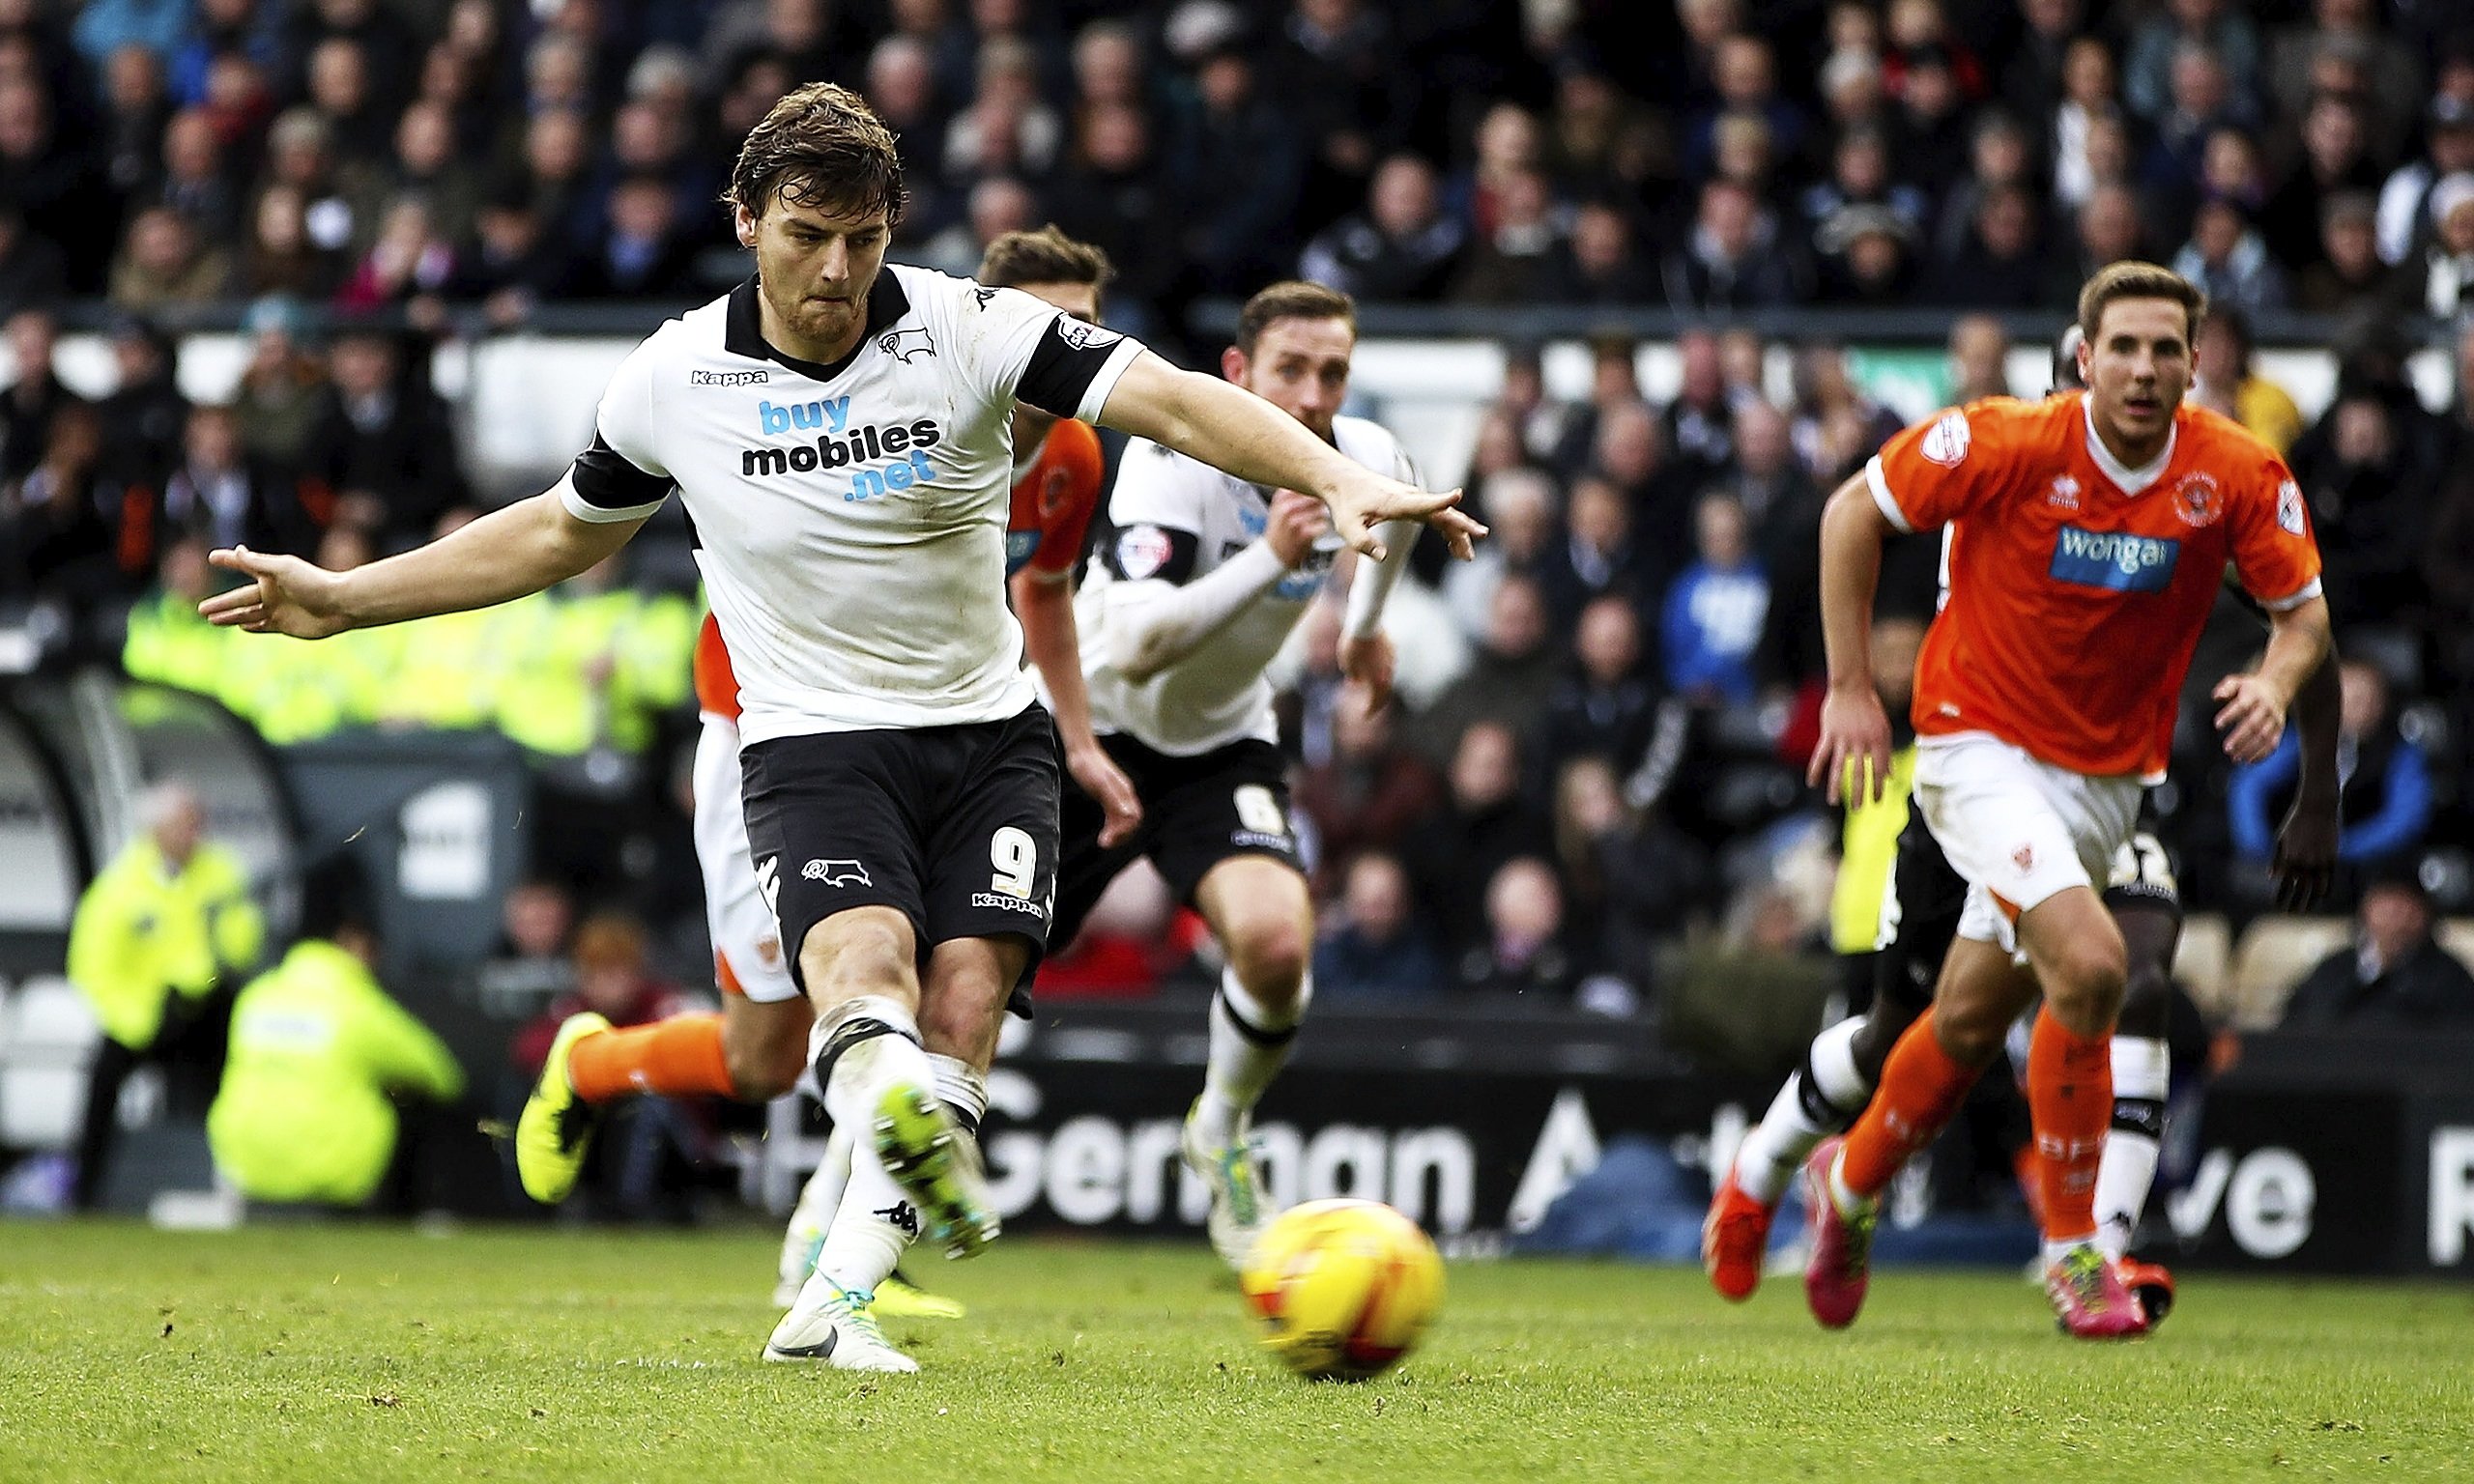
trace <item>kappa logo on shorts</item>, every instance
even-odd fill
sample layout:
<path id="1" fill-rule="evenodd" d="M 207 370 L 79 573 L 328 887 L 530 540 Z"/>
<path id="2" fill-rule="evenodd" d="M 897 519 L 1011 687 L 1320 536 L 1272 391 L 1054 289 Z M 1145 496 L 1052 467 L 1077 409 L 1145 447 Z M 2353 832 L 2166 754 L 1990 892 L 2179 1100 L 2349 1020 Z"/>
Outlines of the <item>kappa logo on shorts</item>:
<path id="1" fill-rule="evenodd" d="M 873 886 L 873 879 L 862 864 L 855 860 L 826 859 L 811 859 L 802 869 L 802 878 L 831 886 L 860 885 Z"/>
<path id="2" fill-rule="evenodd" d="M 767 905 L 768 912 L 774 912 L 778 917 L 778 859 L 769 856 L 756 864 L 755 874 L 760 891 Z"/>

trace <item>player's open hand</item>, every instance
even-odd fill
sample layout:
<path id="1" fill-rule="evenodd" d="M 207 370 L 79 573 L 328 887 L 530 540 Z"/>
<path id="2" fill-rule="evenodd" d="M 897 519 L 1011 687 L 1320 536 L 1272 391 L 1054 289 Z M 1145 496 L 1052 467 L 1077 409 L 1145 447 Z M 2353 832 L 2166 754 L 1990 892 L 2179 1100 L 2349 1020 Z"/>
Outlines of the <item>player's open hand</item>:
<path id="1" fill-rule="evenodd" d="M 1887 791 L 1891 762 L 1890 729 L 1886 713 L 1877 693 L 1868 685 L 1860 689 L 1831 689 L 1823 705 L 1820 737 L 1808 767 L 1807 784 L 1825 787 L 1827 802 L 1837 806 L 1845 796 L 1852 804 L 1877 802 Z"/>
<path id="2" fill-rule="evenodd" d="M 1104 809 L 1104 821 L 1098 843 L 1110 848 L 1129 839 L 1141 821 L 1142 808 L 1131 780 L 1096 741 L 1067 748 L 1066 768 L 1076 783 Z"/>
<path id="3" fill-rule="evenodd" d="M 2271 869 L 2275 882 L 2277 906 L 2285 912 L 2302 912 L 2316 906 L 2331 888 L 2338 858 L 2340 824 L 2336 805 L 2298 797 L 2288 812 L 2276 838 Z"/>
<path id="4" fill-rule="evenodd" d="M 251 578 L 252 582 L 202 600 L 200 614 L 216 625 L 313 640 L 329 637 L 353 626 L 342 607 L 342 577 L 293 556 L 261 554 L 245 547 L 212 551 L 210 562 Z"/>
<path id="5" fill-rule="evenodd" d="M 1335 528 L 1351 549 L 1379 561 L 1387 554 L 1375 531 L 1382 523 L 1394 520 L 1417 520 L 1435 528 L 1442 534 L 1453 556 L 1463 560 L 1474 556 L 1474 540 L 1486 534 L 1488 528 L 1458 508 L 1462 491 L 1428 492 L 1404 483 L 1368 473 L 1329 501 Z"/>
<path id="6" fill-rule="evenodd" d="M 2216 728 L 2222 733 L 2225 754 L 2236 764 L 2249 765 L 2263 761 L 2274 752 L 2283 736 L 2287 705 L 2266 680 L 2255 673 L 2227 675 L 2214 689 L 2213 698 L 2225 703 L 2215 718 Z"/>
<path id="7" fill-rule="evenodd" d="M 1395 647 L 1388 636 L 1378 632 L 1361 638 L 1343 639 L 1339 646 L 1338 659 L 1342 675 L 1364 694 L 1368 712 L 1379 710 L 1388 702 L 1393 690 L 1396 662 Z"/>

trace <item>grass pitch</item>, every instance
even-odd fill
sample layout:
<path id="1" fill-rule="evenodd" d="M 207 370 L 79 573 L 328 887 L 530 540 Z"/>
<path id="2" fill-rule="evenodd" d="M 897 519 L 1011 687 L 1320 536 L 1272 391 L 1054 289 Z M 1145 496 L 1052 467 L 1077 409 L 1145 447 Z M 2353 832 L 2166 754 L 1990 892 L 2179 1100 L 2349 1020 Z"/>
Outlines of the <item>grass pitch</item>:
<path id="1" fill-rule="evenodd" d="M 953 1484 L 1115 1480 L 1996 1479 L 2193 1480 L 2242 1477 L 2474 1477 L 2474 1287 L 2240 1281 L 2192 1274 L 2174 1316 L 2155 1340 L 2102 1348 L 2058 1339 L 2037 1293 L 2018 1277 L 1885 1272 L 1855 1330 L 1825 1335 L 1805 1317 L 1796 1284 L 1774 1282 L 1742 1309 L 1721 1303 L 1691 1270 L 1542 1262 L 1454 1265 L 1441 1324 L 1400 1370 L 1363 1386 L 1302 1384 L 1255 1353 L 1232 1285 L 1200 1247 L 1008 1240 L 980 1261 L 922 1272 L 973 1308 L 965 1322 L 890 1325 L 929 1369 L 917 1378 L 867 1378 L 756 1359 L 771 1322 L 772 1235 L 754 1228 L 676 1235 L 493 1228 L 431 1237 L 393 1227 L 269 1227 L 209 1237 L 72 1221 L 0 1227 L 0 1479 L 922 1479 Z"/>

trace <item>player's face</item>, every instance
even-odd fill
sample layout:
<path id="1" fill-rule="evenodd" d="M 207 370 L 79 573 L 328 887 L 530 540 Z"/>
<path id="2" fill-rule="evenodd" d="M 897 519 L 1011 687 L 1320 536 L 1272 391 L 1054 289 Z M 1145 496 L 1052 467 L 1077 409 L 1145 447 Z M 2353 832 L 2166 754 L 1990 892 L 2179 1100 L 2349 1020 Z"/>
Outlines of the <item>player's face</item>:
<path id="1" fill-rule="evenodd" d="M 2186 312 L 2179 302 L 2164 299 L 2119 300 L 2106 306 L 2093 334 L 2078 353 L 2097 432 L 2117 454 L 2133 464 L 2144 463 L 2162 447 L 2191 379 L 2192 356 Z"/>
<path id="2" fill-rule="evenodd" d="M 889 237 L 889 224 L 882 209 L 855 216 L 839 215 L 817 205 L 799 204 L 778 198 L 759 217 L 742 208 L 735 214 L 739 240 L 755 249 L 762 291 L 776 328 L 791 342 L 780 348 L 807 359 L 831 362 L 849 352 L 862 330 L 868 295 L 881 268 Z"/>
<path id="3" fill-rule="evenodd" d="M 1251 357 L 1231 349 L 1223 358 L 1223 370 L 1228 378 L 1282 409 L 1327 442 L 1333 439 L 1333 419 L 1346 398 L 1355 335 L 1346 320 L 1333 319 L 1277 319 L 1260 331 Z"/>

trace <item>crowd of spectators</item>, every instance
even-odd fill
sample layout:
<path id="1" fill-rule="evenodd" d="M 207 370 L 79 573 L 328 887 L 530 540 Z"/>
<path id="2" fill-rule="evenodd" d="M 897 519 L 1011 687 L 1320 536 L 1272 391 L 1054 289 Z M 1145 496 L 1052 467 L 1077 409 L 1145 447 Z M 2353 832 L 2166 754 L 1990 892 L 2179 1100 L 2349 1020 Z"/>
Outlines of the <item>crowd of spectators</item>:
<path id="1" fill-rule="evenodd" d="M 183 617 L 215 576 L 202 551 L 242 540 L 348 565 L 426 538 L 504 492 L 473 489 L 428 367 L 435 337 L 523 326 L 546 300 L 686 303 L 745 273 L 716 199 L 730 152 L 776 96 L 818 76 L 859 87 L 902 134 L 911 196 L 894 256 L 965 271 L 996 232 L 1051 220 L 1111 254 L 1110 320 L 1198 364 L 1188 307 L 1303 273 L 1374 302 L 1667 308 L 1717 324 L 1761 309 L 1812 305 L 1948 310 L 1950 396 L 2014 392 L 2000 310 L 2058 317 L 2092 266 L 2132 254 L 2176 263 L 2225 307 L 2201 344 L 2199 395 L 2285 449 L 2317 519 L 2347 671 L 2347 805 L 2368 870 L 2463 837 L 2456 756 L 2474 661 L 2474 399 L 2430 413 L 2405 374 L 2412 335 L 2474 292 L 2474 19 L 2447 0 L 1679 0 L 1674 6 L 1464 0 L 0 0 L 0 313 L 14 379 L 0 398 L 0 601 L 42 603 L 69 640 L 122 656 L 132 674 L 211 690 L 278 742 L 352 725 L 498 726 L 580 779 L 564 874 L 611 861 L 609 758 L 637 801 L 673 810 L 693 588 L 611 569 L 510 613 L 263 662 Z M 1764 948 L 1818 942 L 1821 913 L 1796 866 L 1831 825 L 1799 784 L 1820 669 L 1814 530 L 1822 499 L 1897 426 L 1839 345 L 1689 329 L 1672 399 L 1644 395 L 1636 342 L 1597 342 L 1586 397 L 1553 398 L 1536 348 L 1513 345 L 1461 477 L 1495 534 L 1473 564 L 1421 563 L 1424 642 L 1395 705 L 1369 715 L 1338 682 L 1326 613 L 1299 644 L 1280 710 L 1330 925 L 1322 983 L 1401 994 L 1449 984 L 1631 1010 L 1654 998 L 1655 947 L 1699 930 Z M 2177 809 L 2201 905 L 2252 905 L 2291 757 L 2229 778 L 2193 706 Z M 2251 325 L 2287 308 L 2341 316 L 2335 397 L 2314 417 L 2258 366 Z M 172 371 L 184 314 L 244 301 L 248 360 L 229 402 L 190 405 Z M 117 390 L 89 402 L 53 373 L 62 306 L 107 304 Z M 1922 541 L 1892 552 L 1884 611 L 1931 614 L 1934 552 Z M 1098 944 L 1059 968 L 1154 981 L 1175 964 Z M 2240 663 L 2257 638 L 2229 621 L 2194 674 Z M 644 870 L 628 906 L 671 911 Z M 2472 334 L 2456 342 L 2459 385 L 2474 385 Z"/>

